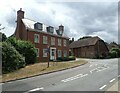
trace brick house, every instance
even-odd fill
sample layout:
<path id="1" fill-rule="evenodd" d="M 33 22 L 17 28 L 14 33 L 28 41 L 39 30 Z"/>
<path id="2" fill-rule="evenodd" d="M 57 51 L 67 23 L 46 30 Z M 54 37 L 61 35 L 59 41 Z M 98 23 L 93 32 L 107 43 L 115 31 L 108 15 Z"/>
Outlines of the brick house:
<path id="1" fill-rule="evenodd" d="M 24 10 L 23 12 L 21 8 L 20 10 L 17 11 L 17 19 L 16 23 L 17 23 L 16 29 L 14 34 L 17 39 L 25 40 L 30 41 L 35 45 L 37 56 L 38 61 L 42 62 L 44 61 L 48 61 L 48 59 L 52 60 L 56 60 L 58 56 L 59 57 L 67 57 L 69 54 L 69 39 L 64 33 L 64 26 L 61 25 L 57 28 L 50 26 L 44 24 L 36 21 L 30 20 L 31 19 L 24 18 Z M 47 51 L 48 47 L 50 50 L 50 54 L 48 55 Z"/>
<path id="2" fill-rule="evenodd" d="M 98 37 L 92 37 L 84 39 L 83 39 L 76 41 L 72 42 L 69 46 L 73 54 L 77 57 L 93 58 L 94 58 L 98 55 L 103 55 L 103 56 L 109 53 L 107 52 L 109 51 L 104 41 Z"/>

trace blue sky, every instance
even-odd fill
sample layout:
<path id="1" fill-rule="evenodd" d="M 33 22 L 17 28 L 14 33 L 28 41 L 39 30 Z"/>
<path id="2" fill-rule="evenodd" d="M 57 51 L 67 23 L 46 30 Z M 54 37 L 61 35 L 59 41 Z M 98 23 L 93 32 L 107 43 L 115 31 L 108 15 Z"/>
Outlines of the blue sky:
<path id="1" fill-rule="evenodd" d="M 14 33 L 16 25 L 15 20 L 16 22 L 16 13 L 21 7 L 25 12 L 25 17 L 30 19 L 44 23 L 52 26 L 57 27 L 62 24 L 65 26 L 65 32 L 70 38 L 74 37 L 75 39 L 76 40 L 81 37 L 86 36 L 98 36 L 107 42 L 111 42 L 113 41 L 118 42 L 118 1 L 116 0 L 100 0 L 99 2 L 95 0 L 80 0 L 80 2 L 76 0 L 77 1 L 70 0 L 65 2 L 56 0 L 52 0 L 48 2 L 48 0 L 40 1 L 42 0 L 19 0 L 21 1 L 15 0 L 3 0 L 1 5 L 0 8 L 0 14 L 2 14 L 2 16 L 0 16 L 0 22 L 5 29 L 0 31 L 6 34 L 8 36 L 12 35 Z"/>

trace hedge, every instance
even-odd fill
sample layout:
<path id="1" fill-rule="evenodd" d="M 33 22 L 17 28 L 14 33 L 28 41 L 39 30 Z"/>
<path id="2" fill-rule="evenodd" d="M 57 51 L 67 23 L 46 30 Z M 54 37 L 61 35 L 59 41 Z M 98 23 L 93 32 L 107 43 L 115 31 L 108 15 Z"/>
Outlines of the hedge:
<path id="1" fill-rule="evenodd" d="M 17 52 L 15 48 L 9 43 L 3 42 L 2 45 L 2 69 L 3 73 L 7 73 L 10 72 L 17 70 L 23 67 L 25 67 L 25 58 L 23 56 L 18 53 L 20 52 Z"/>

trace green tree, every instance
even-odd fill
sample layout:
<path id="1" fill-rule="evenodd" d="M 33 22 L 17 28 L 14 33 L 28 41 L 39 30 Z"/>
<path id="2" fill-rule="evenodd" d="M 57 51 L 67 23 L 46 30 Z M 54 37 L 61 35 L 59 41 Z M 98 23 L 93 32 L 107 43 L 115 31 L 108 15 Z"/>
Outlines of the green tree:
<path id="1" fill-rule="evenodd" d="M 1 37 L 0 41 L 1 41 L 3 41 L 1 42 L 6 41 L 7 38 L 5 34 L 0 32 L 0 37 Z M 2 39 L 3 40 L 1 40 L 1 39 Z"/>
<path id="2" fill-rule="evenodd" d="M 36 62 L 36 57 L 37 57 L 34 45 L 29 41 L 18 40 L 17 41 L 15 37 L 11 37 L 6 40 L 6 41 L 11 43 L 16 49 L 17 51 L 25 57 L 25 61 L 27 65 L 30 64 L 32 64 Z"/>
<path id="3" fill-rule="evenodd" d="M 2 69 L 3 73 L 6 73 L 14 71 L 19 69 L 23 67 L 25 67 L 25 59 L 21 54 L 20 56 L 19 52 L 17 52 L 15 48 L 9 43 L 5 42 L 2 42 Z"/>
<path id="4" fill-rule="evenodd" d="M 118 48 L 112 48 L 109 53 L 112 58 L 120 57 L 120 49 Z"/>

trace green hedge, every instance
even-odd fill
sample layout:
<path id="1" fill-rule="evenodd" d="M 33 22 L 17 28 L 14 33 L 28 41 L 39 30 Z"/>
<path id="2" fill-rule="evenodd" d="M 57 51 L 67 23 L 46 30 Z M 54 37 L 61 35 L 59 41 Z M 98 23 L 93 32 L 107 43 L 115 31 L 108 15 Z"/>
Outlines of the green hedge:
<path id="1" fill-rule="evenodd" d="M 20 54 L 22 54 L 25 58 L 26 65 L 35 63 L 36 61 L 36 57 L 37 57 L 34 45 L 30 42 L 29 41 L 17 40 L 15 39 L 17 38 L 11 37 L 9 38 L 8 38 L 6 42 L 8 42 L 12 44 Z"/>
<path id="2" fill-rule="evenodd" d="M 65 57 L 61 58 L 63 57 L 59 57 L 58 56 L 57 61 L 69 61 L 77 59 L 74 57 L 76 56 L 68 56 L 70 57 Z"/>
<path id="3" fill-rule="evenodd" d="M 3 73 L 6 73 L 14 71 L 23 67 L 25 67 L 25 59 L 21 54 L 20 56 L 19 52 L 17 52 L 15 48 L 9 43 L 3 42 L 2 45 L 2 69 Z"/>

